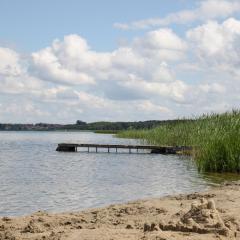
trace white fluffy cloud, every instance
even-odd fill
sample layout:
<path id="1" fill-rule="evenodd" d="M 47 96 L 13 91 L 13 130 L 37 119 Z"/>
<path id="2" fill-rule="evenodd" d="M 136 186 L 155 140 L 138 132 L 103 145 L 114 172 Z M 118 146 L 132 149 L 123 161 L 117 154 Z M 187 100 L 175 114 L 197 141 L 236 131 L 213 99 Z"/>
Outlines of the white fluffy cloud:
<path id="1" fill-rule="evenodd" d="M 17 52 L 11 49 L 7 48 L 0 48 L 0 93 L 19 93 L 26 92 L 30 90 L 38 89 L 42 87 L 42 83 L 37 79 L 36 78 L 29 75 L 28 75 L 25 62 L 24 57 L 20 56 Z"/>
<path id="2" fill-rule="evenodd" d="M 181 59 L 184 55 L 186 48 L 185 42 L 181 39 L 170 29 L 160 29 L 148 33 L 143 37 L 134 39 L 132 43 L 128 46 L 119 48 L 111 52 L 104 53 L 91 50 L 86 41 L 82 37 L 75 35 L 66 35 L 63 41 L 55 40 L 51 46 L 32 54 L 32 64 L 30 68 L 32 74 L 46 81 L 63 83 L 75 85 L 84 84 L 82 85 L 96 84 L 97 80 L 109 79 L 115 77 L 124 78 L 129 74 L 134 73 L 143 74 L 149 74 L 148 71 L 152 71 L 155 64 L 157 69 L 164 61 L 175 61 Z M 144 71 L 141 73 L 140 68 Z"/>
<path id="3" fill-rule="evenodd" d="M 174 13 L 172 13 L 163 18 L 153 18 L 141 20 L 129 23 L 115 23 L 114 25 L 115 27 L 123 30 L 138 29 L 144 29 L 154 27 L 158 27 L 167 26 L 174 23 L 177 24 L 185 24 L 190 22 L 199 21 L 204 21 L 212 19 L 219 19 L 228 17 L 235 13 L 240 12 L 240 5 L 239 1 L 235 0 L 205 0 L 198 3 L 196 8 L 192 10 L 184 10 Z"/>
<path id="4" fill-rule="evenodd" d="M 44 80 L 49 81 L 49 80 L 68 84 L 93 84 L 95 81 L 83 71 L 78 71 L 78 65 L 76 65 L 76 62 L 81 62 L 80 66 L 83 68 L 91 67 L 90 66 L 95 59 L 90 52 L 88 55 L 88 47 L 86 41 L 80 37 L 76 35 L 69 35 L 71 36 L 66 36 L 63 42 L 55 41 L 53 42 L 52 47 L 49 47 L 38 52 L 33 53 L 32 56 L 33 63 L 31 71 L 38 77 Z"/>
<path id="5" fill-rule="evenodd" d="M 1 58 L 0 65 L 0 73 L 1 75 L 10 76 L 17 76 L 21 74 L 21 67 L 19 61 L 19 55 L 14 51 L 8 48 L 1 48 L 0 46 L 0 54 Z"/>
<path id="6" fill-rule="evenodd" d="M 184 57 L 184 53 L 187 47 L 185 42 L 180 38 L 170 29 L 162 28 L 164 29 L 160 29 L 153 31 L 147 33 L 144 38 L 136 38 L 133 43 L 133 48 L 137 50 L 140 54 L 149 59 L 153 59 L 152 58 L 164 61 L 171 61 L 178 60 Z"/>
<path id="7" fill-rule="evenodd" d="M 155 31 L 149 32 L 143 37 L 139 38 L 135 38 L 129 46 L 121 47 L 111 52 L 104 53 L 93 51 L 84 39 L 76 35 L 70 35 L 65 37 L 63 41 L 55 40 L 51 47 L 39 51 L 32 54 L 32 64 L 30 68 L 31 74 L 50 83 L 54 83 L 70 85 L 83 85 L 85 89 L 97 92 L 106 97 L 121 100 L 132 98 L 141 98 L 145 94 L 154 93 L 155 95 L 164 96 L 170 99 L 175 98 L 175 100 L 182 98 L 179 93 L 183 90 L 174 90 L 173 97 L 166 86 L 160 82 L 167 82 L 171 85 L 179 85 L 180 80 L 175 79 L 166 61 L 177 61 L 184 57 L 185 52 L 187 48 L 185 42 L 181 39 L 170 29 L 160 29 Z M 132 75 L 142 80 L 138 82 L 133 82 Z M 112 93 L 117 91 L 119 93 L 117 97 Z M 141 91 L 137 90 L 141 83 L 142 85 Z M 130 82 L 134 84 L 130 88 Z"/>
<path id="8" fill-rule="evenodd" d="M 72 122 L 78 119 L 89 121 L 106 120 L 132 120 L 165 119 L 202 113 L 206 111 L 223 111 L 233 107 L 238 107 L 240 87 L 239 77 L 240 41 L 240 22 L 232 17 L 222 22 L 210 21 L 187 31 L 185 38 L 180 38 L 171 28 L 162 28 L 147 32 L 141 37 L 137 36 L 130 42 L 112 51 L 106 52 L 98 52 L 91 48 L 85 39 L 77 35 L 66 35 L 63 40 L 54 40 L 52 45 L 25 56 L 9 48 L 0 48 L 0 121 L 24 122 L 28 121 L 63 122 Z M 200 7 L 206 12 L 211 12 L 206 8 L 210 6 L 208 0 L 208 5 L 204 6 L 204 1 Z"/>
<path id="9" fill-rule="evenodd" d="M 240 62 L 240 21 L 233 18 L 229 18 L 221 23 L 214 21 L 210 21 L 202 25 L 190 30 L 186 33 L 187 39 L 194 64 L 198 66 L 197 72 L 202 75 L 201 81 L 198 85 L 198 87 L 195 91 L 195 98 L 197 95 L 199 107 L 203 111 L 225 111 L 234 108 L 239 108 L 240 76 L 239 66 Z"/>
<path id="10" fill-rule="evenodd" d="M 63 121 L 67 118 L 77 118 L 78 114 L 84 115 L 87 120 L 95 120 L 99 118 L 110 119 L 124 119 L 124 114 L 129 111 L 129 119 L 137 120 L 138 111 L 144 108 L 144 115 L 138 116 L 141 120 L 155 117 L 162 118 L 170 115 L 171 111 L 167 106 L 157 103 L 156 99 L 164 97 L 166 102 L 181 101 L 183 97 L 182 93 L 176 85 L 181 81 L 177 80 L 166 61 L 172 62 L 177 61 L 183 56 L 187 46 L 171 29 L 160 29 L 149 33 L 144 36 L 136 38 L 127 46 L 121 47 L 111 52 L 97 52 L 91 49 L 86 40 L 77 35 L 69 35 L 64 37 L 63 41 L 55 40 L 51 46 L 33 53 L 25 59 L 12 49 L 5 49 L 0 52 L 1 73 L 0 86 L 0 92 L 7 95 L 2 95 L 2 109 L 7 108 L 5 118 L 1 112 L 0 118 L 5 119 L 16 107 L 18 103 L 22 105 L 16 113 L 19 118 L 18 112 L 30 110 L 29 106 L 34 106 L 35 111 L 31 111 L 35 117 L 41 119 L 50 115 Z M 8 98 L 10 94 L 15 94 L 19 100 Z M 99 115 L 90 117 L 92 111 Z M 62 115 L 56 112 L 61 109 Z M 169 91 L 167 84 L 172 86 Z M 134 115 L 130 117 L 130 114 L 135 111 Z M 137 81 L 132 79 L 141 79 Z M 127 100 L 131 101 L 130 105 Z"/>
<path id="11" fill-rule="evenodd" d="M 210 67 L 217 71 L 222 70 L 239 76 L 240 72 L 237 66 L 239 66 L 240 62 L 240 21 L 230 18 L 220 24 L 215 21 L 211 21 L 203 25 L 191 30 L 187 31 L 187 37 L 191 43 L 193 50 L 201 61 L 201 63 L 205 64 L 205 68 Z"/>

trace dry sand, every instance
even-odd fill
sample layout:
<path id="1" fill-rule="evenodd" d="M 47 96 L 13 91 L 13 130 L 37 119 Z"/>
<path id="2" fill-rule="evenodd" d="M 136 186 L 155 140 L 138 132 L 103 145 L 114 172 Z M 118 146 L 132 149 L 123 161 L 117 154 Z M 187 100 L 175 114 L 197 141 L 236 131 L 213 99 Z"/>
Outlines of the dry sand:
<path id="1" fill-rule="evenodd" d="M 131 240 L 135 239 L 150 240 L 175 240 L 184 239 L 188 240 L 233 239 L 240 239 L 240 182 L 226 184 L 220 187 L 214 188 L 207 192 L 165 197 L 163 198 L 137 201 L 125 204 L 113 205 L 108 207 L 79 212 L 59 214 L 50 214 L 46 212 L 38 212 L 29 216 L 12 218 L 5 217 L 0 219 L 0 240 L 6 239 L 17 240 L 29 239 L 42 240 L 46 239 L 53 240 L 92 240 L 99 239 L 114 240 L 127 239 Z"/>

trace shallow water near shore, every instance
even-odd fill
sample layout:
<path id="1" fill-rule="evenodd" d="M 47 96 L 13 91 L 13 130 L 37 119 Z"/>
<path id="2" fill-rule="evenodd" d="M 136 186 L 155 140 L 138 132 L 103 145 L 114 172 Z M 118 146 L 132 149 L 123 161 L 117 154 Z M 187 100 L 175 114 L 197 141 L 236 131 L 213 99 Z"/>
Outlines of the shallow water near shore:
<path id="1" fill-rule="evenodd" d="M 104 206 L 115 203 L 120 203 L 143 198 L 159 197 L 167 195 L 200 191 L 207 189 L 210 185 L 218 183 L 224 180 L 224 176 L 204 175 L 199 174 L 193 162 L 188 157 L 180 157 L 172 155 L 148 154 L 144 152 L 137 154 L 128 154 L 127 151 L 116 154 L 113 149 L 111 153 L 102 152 L 98 153 L 94 153 L 94 148 L 90 154 L 84 148 L 81 152 L 73 153 L 55 152 L 57 144 L 61 142 L 84 143 L 135 144 L 137 140 L 121 139 L 116 138 L 112 135 L 100 134 L 96 134 L 89 132 L 0 132 L 0 216 L 13 216 L 26 215 L 39 210 L 44 210 L 52 212 L 77 211 L 88 208 Z M 239 177 L 234 176 L 234 180 Z"/>

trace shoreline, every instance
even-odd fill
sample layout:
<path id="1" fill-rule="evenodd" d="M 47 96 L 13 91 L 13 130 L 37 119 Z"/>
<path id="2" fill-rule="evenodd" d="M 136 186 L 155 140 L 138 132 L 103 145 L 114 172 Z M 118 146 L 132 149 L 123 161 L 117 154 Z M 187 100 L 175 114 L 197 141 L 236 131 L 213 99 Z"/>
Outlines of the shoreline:
<path id="1" fill-rule="evenodd" d="M 55 214 L 40 211 L 27 216 L 19 217 L 0 217 L 0 240 L 8 239 L 15 240 L 39 240 L 43 239 L 56 240 L 73 240 L 82 239 L 86 240 L 101 239 L 113 239 L 118 240 L 127 239 L 160 240 L 169 239 L 178 240 L 185 239 L 198 240 L 205 239 L 209 240 L 214 239 L 240 239 L 240 181 L 238 181 L 211 188 L 204 192 L 187 194 L 183 194 L 158 198 L 134 201 L 124 204 L 116 204 L 101 208 L 97 208 L 78 212 L 59 213 Z"/>

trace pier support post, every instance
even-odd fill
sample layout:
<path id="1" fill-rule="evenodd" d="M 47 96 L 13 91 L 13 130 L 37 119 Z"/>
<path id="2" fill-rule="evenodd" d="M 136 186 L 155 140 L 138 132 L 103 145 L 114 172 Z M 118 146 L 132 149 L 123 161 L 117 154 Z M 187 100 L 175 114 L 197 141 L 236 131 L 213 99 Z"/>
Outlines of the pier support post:
<path id="1" fill-rule="evenodd" d="M 117 147 L 116 149 L 116 154 L 117 152 Z"/>
<path id="2" fill-rule="evenodd" d="M 88 154 L 89 152 L 89 146 L 88 148 Z"/>
<path id="3" fill-rule="evenodd" d="M 96 148 L 96 154 L 97 152 L 97 146 Z"/>
<path id="4" fill-rule="evenodd" d="M 108 148 L 108 154 L 110 151 L 109 146 Z"/>

